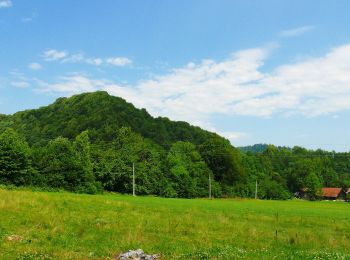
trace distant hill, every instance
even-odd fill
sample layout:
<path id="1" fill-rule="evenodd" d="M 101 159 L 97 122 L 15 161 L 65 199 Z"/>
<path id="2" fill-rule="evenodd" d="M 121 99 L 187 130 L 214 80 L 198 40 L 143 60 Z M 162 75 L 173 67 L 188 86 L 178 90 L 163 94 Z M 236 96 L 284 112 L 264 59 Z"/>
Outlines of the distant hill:
<path id="1" fill-rule="evenodd" d="M 237 148 L 240 150 L 244 152 L 259 153 L 263 152 L 267 149 L 268 145 L 269 144 L 254 144 L 254 145 L 239 147 Z"/>
<path id="2" fill-rule="evenodd" d="M 107 92 L 101 91 L 91 93 L 86 93 L 73 96 L 69 98 L 59 98 L 53 104 L 37 109 L 28 110 L 16 113 L 12 115 L 0 115 L 0 132 L 8 126 L 25 136 L 30 145 L 37 144 L 42 144 L 56 137 L 61 136 L 72 139 L 85 130 L 89 130 L 92 142 L 99 141 L 110 141 L 114 133 L 123 126 L 129 127 L 135 132 L 163 146 L 168 146 L 177 141 L 188 141 L 195 144 L 200 144 L 210 137 L 224 139 L 216 134 L 204 130 L 198 127 L 193 126 L 186 122 L 176 122 L 164 117 L 153 118 L 145 109 L 137 109 L 130 103 L 121 98 L 109 95 Z"/>
<path id="3" fill-rule="evenodd" d="M 261 153 L 265 151 L 270 145 L 268 144 L 255 144 L 253 145 L 240 147 L 236 147 L 240 150 L 247 153 L 247 152 L 256 153 Z M 285 148 L 289 149 L 291 148 L 287 147 L 278 146 L 275 148 L 280 149 Z"/>

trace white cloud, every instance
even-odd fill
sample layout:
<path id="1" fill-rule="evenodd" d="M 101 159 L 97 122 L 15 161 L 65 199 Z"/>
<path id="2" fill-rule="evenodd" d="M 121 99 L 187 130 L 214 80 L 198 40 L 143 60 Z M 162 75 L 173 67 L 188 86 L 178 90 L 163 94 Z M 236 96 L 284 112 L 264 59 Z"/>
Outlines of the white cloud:
<path id="1" fill-rule="evenodd" d="M 52 83 L 52 84 L 42 81 L 37 81 L 37 85 L 39 86 L 38 90 L 44 92 L 49 92 L 58 93 L 66 95 L 70 95 L 85 92 L 92 92 L 97 90 L 102 89 L 107 86 L 108 86 L 108 82 L 104 80 L 96 80 L 90 79 L 83 75 L 77 74 L 72 76 L 61 77 L 58 79 L 59 83 Z"/>
<path id="2" fill-rule="evenodd" d="M 31 62 L 28 66 L 29 69 L 34 70 L 38 70 L 42 69 L 42 65 L 38 63 L 34 62 L 32 64 Z"/>
<path id="3" fill-rule="evenodd" d="M 216 62 L 212 60 L 204 60 L 198 64 L 190 63 L 185 67 L 173 70 L 170 74 L 157 77 L 151 80 L 143 81 L 132 87 L 108 87 L 107 89 L 110 93 L 121 96 L 132 102 L 139 107 L 145 107 L 150 110 L 153 115 L 165 115 L 177 120 L 185 120 L 202 126 L 209 116 L 215 113 L 225 114 L 229 114 L 232 109 L 233 103 L 242 101 L 263 93 L 263 90 L 249 85 L 249 83 L 261 80 L 266 76 L 257 70 L 263 63 L 270 50 L 269 48 L 258 48 L 238 52 L 233 54 L 230 58 L 221 62 Z"/>
<path id="4" fill-rule="evenodd" d="M 267 94 L 271 95 L 264 98 L 259 98 L 255 103 L 256 109 L 270 108 L 271 112 L 266 115 L 271 115 L 275 113 L 282 112 L 301 114 L 308 116 L 317 116 L 350 109 L 350 44 L 335 48 L 322 57 L 312 58 L 298 63 L 281 66 L 274 70 L 271 74 L 266 76 L 257 86 L 265 89 Z M 244 105 L 240 107 L 244 110 Z M 255 115 L 257 113 L 250 113 Z"/>
<path id="5" fill-rule="evenodd" d="M 123 57 L 111 57 L 107 59 L 106 58 L 106 63 L 107 63 L 114 66 L 118 66 L 120 67 L 128 65 L 132 63 L 132 62 L 129 58 Z"/>
<path id="6" fill-rule="evenodd" d="M 248 135 L 247 133 L 241 132 L 235 132 L 231 131 L 227 132 L 224 131 L 224 132 L 216 130 L 210 130 L 209 128 L 209 130 L 217 133 L 221 136 L 225 137 L 227 139 L 232 143 L 234 143 L 238 140 L 241 140 L 247 137 Z"/>
<path id="7" fill-rule="evenodd" d="M 88 63 L 89 64 L 98 66 L 103 64 L 103 60 L 100 58 L 89 58 L 85 60 L 87 64 Z"/>
<path id="8" fill-rule="evenodd" d="M 44 59 L 47 61 L 51 61 L 60 60 L 68 56 L 68 53 L 65 51 L 60 51 L 53 49 L 52 49 L 45 51 L 43 54 Z"/>
<path id="9" fill-rule="evenodd" d="M 314 29 L 314 26 L 304 26 L 296 28 L 295 28 L 283 31 L 280 34 L 280 36 L 285 37 L 296 37 L 301 35 Z"/>
<path id="10" fill-rule="evenodd" d="M 104 79 L 92 79 L 83 75 L 77 75 L 61 78 L 59 83 L 47 83 L 42 87 L 46 91 L 51 91 L 62 94 L 70 94 L 103 89 L 114 95 L 120 96 L 133 103 L 138 107 L 146 107 L 153 115 L 167 116 L 175 120 L 184 120 L 196 125 L 203 126 L 210 130 L 210 125 L 207 123 L 213 115 L 244 116 L 269 117 L 275 115 L 287 116 L 300 115 L 308 117 L 339 113 L 341 111 L 350 110 L 350 43 L 333 49 L 323 56 L 311 58 L 296 63 L 281 65 L 265 73 L 261 69 L 272 48 L 259 48 L 240 51 L 233 54 L 227 59 L 222 61 L 204 60 L 199 63 L 190 63 L 181 68 L 174 69 L 168 74 L 141 81 L 134 85 L 119 85 Z M 223 135 L 231 139 L 238 137 L 237 133 L 227 133 Z"/>
<path id="11" fill-rule="evenodd" d="M 59 61 L 63 63 L 83 63 L 97 66 L 109 64 L 114 66 L 123 67 L 132 63 L 132 60 L 128 58 L 124 57 L 112 57 L 104 59 L 96 57 L 98 58 L 87 57 L 83 54 L 81 53 L 71 54 L 67 53 L 69 52 L 52 49 L 44 52 L 42 56 L 46 61 Z"/>
<path id="12" fill-rule="evenodd" d="M 8 83 L 12 86 L 18 88 L 28 88 L 31 86 L 30 81 L 27 77 L 20 72 L 16 70 L 14 70 L 10 72 L 11 77 L 12 78 L 8 80 Z"/>
<path id="13" fill-rule="evenodd" d="M 15 82 L 11 82 L 11 85 L 18 88 L 26 88 L 30 87 L 30 84 L 28 82 L 24 81 L 13 81 Z"/>
<path id="14" fill-rule="evenodd" d="M 12 7 L 12 1 L 10 0 L 0 0 L 0 8 L 7 8 Z"/>
<path id="15" fill-rule="evenodd" d="M 64 63 L 68 62 L 66 63 L 75 63 L 84 62 L 85 58 L 83 54 L 79 53 L 78 54 L 74 54 L 70 55 L 67 54 L 63 60 L 62 58 L 62 62 Z"/>

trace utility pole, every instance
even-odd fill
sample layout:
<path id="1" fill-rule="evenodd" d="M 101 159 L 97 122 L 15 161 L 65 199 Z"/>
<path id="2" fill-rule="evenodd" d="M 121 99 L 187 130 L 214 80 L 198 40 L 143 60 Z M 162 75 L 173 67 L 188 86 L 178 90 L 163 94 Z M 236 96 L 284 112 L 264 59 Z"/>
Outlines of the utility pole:
<path id="1" fill-rule="evenodd" d="M 135 196 L 135 167 L 133 162 L 133 196 Z"/>
<path id="2" fill-rule="evenodd" d="M 209 199 L 211 199 L 211 178 L 209 173 Z"/>
<path id="3" fill-rule="evenodd" d="M 257 179 L 256 181 L 255 194 L 255 199 L 257 199 L 258 186 Z"/>

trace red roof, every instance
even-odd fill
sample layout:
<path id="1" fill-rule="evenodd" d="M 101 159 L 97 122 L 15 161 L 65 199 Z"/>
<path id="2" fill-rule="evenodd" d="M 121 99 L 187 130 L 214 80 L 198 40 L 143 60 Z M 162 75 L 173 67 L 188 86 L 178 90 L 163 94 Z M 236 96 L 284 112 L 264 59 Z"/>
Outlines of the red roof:
<path id="1" fill-rule="evenodd" d="M 342 190 L 342 188 L 322 188 L 322 193 L 323 197 L 328 197 L 337 198 L 341 192 Z"/>

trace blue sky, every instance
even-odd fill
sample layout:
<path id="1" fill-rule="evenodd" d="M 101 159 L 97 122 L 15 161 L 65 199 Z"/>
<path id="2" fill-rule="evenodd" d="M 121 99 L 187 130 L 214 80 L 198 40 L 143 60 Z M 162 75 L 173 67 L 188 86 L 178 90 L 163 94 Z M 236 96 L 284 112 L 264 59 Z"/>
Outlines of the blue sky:
<path id="1" fill-rule="evenodd" d="M 114 0 L 92 1 L 0 0 L 0 113 L 10 114 L 23 109 L 35 108 L 52 103 L 58 97 L 103 89 L 114 95 L 120 96 L 140 107 L 145 107 L 153 116 L 166 116 L 175 120 L 183 120 L 224 135 L 236 146 L 258 143 L 270 143 L 290 146 L 299 145 L 313 149 L 320 148 L 339 151 L 350 151 L 350 1 L 315 1 L 295 0 L 291 1 L 269 0 L 262 1 L 236 0 L 118 1 Z"/>

